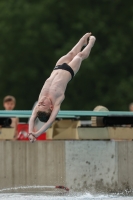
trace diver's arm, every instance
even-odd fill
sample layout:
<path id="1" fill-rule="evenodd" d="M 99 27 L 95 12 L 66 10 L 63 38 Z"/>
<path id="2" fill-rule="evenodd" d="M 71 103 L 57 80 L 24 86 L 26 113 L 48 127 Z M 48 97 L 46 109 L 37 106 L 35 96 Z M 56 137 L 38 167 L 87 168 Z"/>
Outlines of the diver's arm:
<path id="1" fill-rule="evenodd" d="M 35 108 L 34 108 L 31 116 L 29 122 L 29 133 L 33 133 L 34 131 L 34 125 L 37 114 L 36 111 L 36 105 Z"/>

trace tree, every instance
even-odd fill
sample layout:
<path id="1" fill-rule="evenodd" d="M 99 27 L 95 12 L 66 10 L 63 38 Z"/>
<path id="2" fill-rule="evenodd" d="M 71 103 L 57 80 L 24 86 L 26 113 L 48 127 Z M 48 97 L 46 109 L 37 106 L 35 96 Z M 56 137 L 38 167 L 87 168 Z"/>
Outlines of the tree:
<path id="1" fill-rule="evenodd" d="M 132 13 L 133 6 L 131 2 L 123 2 L 119 0 L 112 1 L 106 0 L 97 1 L 91 0 L 78 1 L 72 0 L 65 1 L 49 0 L 30 1 L 22 0 L 17 1 L 13 0 L 6 1 L 2 0 L 0 2 L 0 80 L 1 78 L 0 89 L 1 93 L 0 97 L 1 103 L 4 96 L 8 94 L 14 95 L 17 100 L 17 105 L 16 109 L 31 109 L 33 104 L 37 99 L 42 86 L 45 80 L 50 74 L 57 60 L 71 49 L 84 33 L 91 31 L 96 36 L 97 40 L 89 58 L 83 62 L 80 70 L 75 77 L 69 84 L 66 93 L 66 98 L 62 105 L 62 109 L 71 109 L 82 110 L 86 109 L 89 110 L 100 104 L 106 106 L 111 110 L 126 110 L 129 103 L 133 100 L 132 93 L 133 74 L 132 63 L 132 32 L 133 28 Z M 0 108 L 2 110 L 2 102 Z"/>

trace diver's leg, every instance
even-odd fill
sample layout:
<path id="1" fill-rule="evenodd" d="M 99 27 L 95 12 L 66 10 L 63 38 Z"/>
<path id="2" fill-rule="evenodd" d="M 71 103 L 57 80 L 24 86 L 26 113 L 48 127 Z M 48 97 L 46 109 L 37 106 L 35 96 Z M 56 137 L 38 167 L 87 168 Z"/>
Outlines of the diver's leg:
<path id="1" fill-rule="evenodd" d="M 83 60 L 87 58 L 88 58 L 89 55 L 92 47 L 93 47 L 94 44 L 96 39 L 94 36 L 90 36 L 89 42 L 87 46 L 85 47 L 83 51 L 78 53 L 73 59 L 70 63 L 67 64 L 73 69 L 75 75 L 77 73 L 80 67 Z"/>
<path id="2" fill-rule="evenodd" d="M 91 33 L 86 33 L 79 41 L 71 50 L 72 51 L 70 51 L 65 55 L 58 60 L 56 64 L 56 67 L 58 65 L 62 65 L 63 63 L 67 63 L 67 64 L 72 61 L 75 56 L 80 52 L 82 47 L 86 45 L 87 45 L 87 39 L 90 37 Z"/>

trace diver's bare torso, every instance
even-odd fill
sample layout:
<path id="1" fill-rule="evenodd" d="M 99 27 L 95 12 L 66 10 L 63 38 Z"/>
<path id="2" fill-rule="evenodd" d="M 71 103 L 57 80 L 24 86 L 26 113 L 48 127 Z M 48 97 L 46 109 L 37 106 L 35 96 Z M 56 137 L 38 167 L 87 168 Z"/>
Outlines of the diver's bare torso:
<path id="1" fill-rule="evenodd" d="M 65 97 L 64 92 L 65 94 L 66 87 L 68 83 L 71 79 L 71 75 L 68 71 L 60 69 L 56 70 L 53 70 L 53 71 L 50 76 L 45 82 L 43 87 L 39 96 L 39 101 L 45 96 L 50 98 L 52 102 L 53 106 L 55 104 L 59 97 L 62 101 L 63 101 Z"/>

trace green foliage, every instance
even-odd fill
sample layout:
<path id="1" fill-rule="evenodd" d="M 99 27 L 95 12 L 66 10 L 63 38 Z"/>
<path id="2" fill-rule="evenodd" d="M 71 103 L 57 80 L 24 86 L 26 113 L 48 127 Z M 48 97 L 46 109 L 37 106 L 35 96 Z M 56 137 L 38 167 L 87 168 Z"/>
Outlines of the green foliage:
<path id="1" fill-rule="evenodd" d="M 38 98 L 41 89 L 46 79 L 50 74 L 55 64 L 59 58 L 70 50 L 85 32 L 91 31 L 96 36 L 97 40 L 89 58 L 83 62 L 80 70 L 73 80 L 70 82 L 66 91 L 66 98 L 62 105 L 62 109 L 85 110 L 83 109 L 91 110 L 97 105 L 101 104 L 108 107 L 111 110 L 128 110 L 128 105 L 133 99 L 132 91 L 133 79 L 132 54 L 133 54 L 132 45 L 132 39 L 133 25 L 132 14 L 133 6 L 132 1 L 128 2 L 117 0 L 103 0 L 99 1 L 89 0 L 80 1 L 70 0 L 65 1 L 49 0 L 40 0 L 36 1 L 32 0 L 21 0 L 17 1 L 13 0 L 1 0 L 0 4 L 0 89 L 1 93 L 0 98 L 1 104 L 0 109 L 2 109 L 2 101 L 4 96 L 8 94 L 14 95 L 17 100 L 17 104 L 16 109 L 31 109 L 33 104 Z"/>

